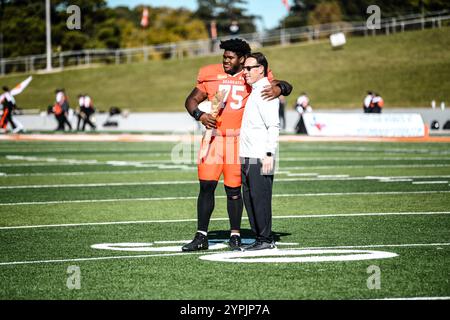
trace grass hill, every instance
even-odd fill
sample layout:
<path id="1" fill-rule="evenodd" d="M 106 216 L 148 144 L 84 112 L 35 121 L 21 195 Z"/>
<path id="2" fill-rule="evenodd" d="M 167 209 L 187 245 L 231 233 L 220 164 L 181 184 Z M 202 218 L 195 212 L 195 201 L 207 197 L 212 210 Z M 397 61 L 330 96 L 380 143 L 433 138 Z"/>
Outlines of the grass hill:
<path id="1" fill-rule="evenodd" d="M 340 50 L 332 50 L 327 40 L 316 43 L 262 48 L 276 77 L 291 82 L 295 89 L 288 101 L 290 107 L 301 91 L 306 91 L 310 95 L 313 108 L 359 108 L 366 91 L 370 89 L 380 93 L 385 99 L 386 107 L 419 107 L 430 106 L 430 100 L 450 102 L 450 26 L 439 29 L 433 29 L 371 37 L 348 37 L 346 46 Z M 54 101 L 54 88 L 64 87 L 68 93 L 71 104 L 75 106 L 77 93 L 89 92 L 99 110 L 106 110 L 111 106 L 126 107 L 133 111 L 183 111 L 185 98 L 195 85 L 197 72 L 200 67 L 206 64 L 221 62 L 221 56 L 215 56 L 168 61 L 152 61 L 145 63 L 105 66 L 86 69 L 71 70 L 50 74 L 36 74 L 29 88 L 16 99 L 20 107 L 27 108 L 38 108 L 43 110 Z M 15 75 L 0 78 L 1 83 L 12 86 L 22 80 L 25 75 Z"/>

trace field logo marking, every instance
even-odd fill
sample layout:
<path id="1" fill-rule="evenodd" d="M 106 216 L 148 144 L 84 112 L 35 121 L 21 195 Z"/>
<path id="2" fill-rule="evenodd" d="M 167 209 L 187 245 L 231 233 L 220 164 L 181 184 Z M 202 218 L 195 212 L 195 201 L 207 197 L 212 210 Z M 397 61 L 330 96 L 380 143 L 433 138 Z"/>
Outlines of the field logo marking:
<path id="1" fill-rule="evenodd" d="M 182 252 L 181 246 L 187 243 L 191 242 L 191 240 L 182 240 L 178 241 L 158 241 L 147 243 L 113 243 L 95 244 L 90 247 L 96 249 L 106 250 L 136 252 Z M 218 250 L 223 249 L 227 247 L 227 245 L 223 243 L 215 243 L 210 241 L 209 250 Z M 179 244 L 176 246 L 159 246 L 163 244 Z"/>
<path id="2" fill-rule="evenodd" d="M 201 256 L 199 258 L 203 260 L 221 262 L 261 263 L 286 263 L 331 262 L 356 261 L 364 260 L 381 259 L 390 258 L 398 256 L 397 254 L 383 251 L 365 250 L 333 250 L 329 249 L 323 250 L 321 249 L 317 250 L 275 249 L 266 249 L 268 250 L 219 253 Z"/>
<path id="3" fill-rule="evenodd" d="M 285 263 L 330 262 L 353 261 L 391 258 L 398 256 L 397 254 L 383 251 L 344 249 L 275 249 L 256 251 L 250 251 L 211 253 L 205 252 L 205 255 L 198 257 L 202 260 L 221 262 L 262 263 Z M 147 243 L 113 243 L 95 244 L 90 247 L 94 249 L 120 251 L 143 252 L 181 252 L 181 245 L 191 242 L 188 240 L 180 240 L 178 241 L 158 241 Z M 227 242 L 222 239 L 213 239 L 209 241 L 209 249 L 214 251 L 228 248 Z M 295 246 L 299 243 L 290 243 L 276 242 L 277 246 L 283 247 L 288 246 Z M 250 239 L 242 239 L 243 244 L 249 244 L 254 240 Z M 172 244 L 172 246 L 160 246 L 167 244 Z"/>

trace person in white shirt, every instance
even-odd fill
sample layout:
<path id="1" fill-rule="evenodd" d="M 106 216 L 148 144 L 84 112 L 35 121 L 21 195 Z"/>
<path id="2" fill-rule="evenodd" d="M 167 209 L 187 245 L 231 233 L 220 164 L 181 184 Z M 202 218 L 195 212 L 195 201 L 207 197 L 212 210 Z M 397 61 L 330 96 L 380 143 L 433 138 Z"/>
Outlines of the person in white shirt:
<path id="1" fill-rule="evenodd" d="M 310 100 L 306 93 L 307 92 L 302 92 L 300 96 L 297 99 L 294 105 L 294 109 L 298 112 L 299 116 L 298 122 L 297 123 L 295 127 L 295 132 L 298 133 L 306 133 L 306 129 L 304 124 L 303 115 L 306 112 L 312 112 L 312 108 L 310 104 Z"/>
<path id="2" fill-rule="evenodd" d="M 252 244 L 243 248 L 245 251 L 271 249 L 275 248 L 272 232 L 272 191 L 275 163 L 275 156 L 278 146 L 278 140 L 280 127 L 279 114 L 279 98 L 268 101 L 263 99 L 261 93 L 265 86 L 270 84 L 267 77 L 268 63 L 263 53 L 252 53 L 245 59 L 244 74 L 247 84 L 251 85 L 252 91 L 247 101 L 241 125 L 239 154 L 241 162 L 241 172 L 244 203 L 252 229 L 256 236 L 256 241 Z"/>
<path id="3" fill-rule="evenodd" d="M 312 112 L 312 108 L 310 105 L 310 100 L 306 93 L 304 92 L 297 98 L 295 108 L 297 112 L 301 115 L 306 112 Z"/>
<path id="4" fill-rule="evenodd" d="M 96 128 L 95 124 L 92 122 L 91 117 L 95 112 L 95 109 L 92 100 L 90 96 L 86 94 L 85 96 L 84 94 L 84 104 L 83 109 L 82 109 L 85 116 L 84 119 L 84 123 L 82 129 L 84 131 L 87 123 L 91 128 L 91 130 L 95 130 Z"/>
<path id="5" fill-rule="evenodd" d="M 57 89 L 55 90 L 56 98 L 55 96 L 56 104 L 57 104 L 61 107 L 62 111 L 62 113 L 54 116 L 57 116 L 58 126 L 57 130 L 60 130 L 65 131 L 65 125 L 69 126 L 69 131 L 73 130 L 72 129 L 72 126 L 69 120 L 68 121 L 70 107 L 68 101 L 68 99 L 65 93 L 65 89 Z"/>
<path id="6" fill-rule="evenodd" d="M 363 103 L 363 107 L 364 113 L 369 113 L 371 112 L 371 108 L 373 105 L 372 101 L 374 97 L 373 92 L 369 91 L 368 90 L 366 97 L 364 99 Z"/>
<path id="7" fill-rule="evenodd" d="M 82 121 L 84 121 L 85 115 L 83 111 L 84 105 L 84 95 L 80 94 L 78 96 L 78 108 L 77 108 L 75 113 L 77 117 L 77 131 L 79 131 L 82 126 Z"/>

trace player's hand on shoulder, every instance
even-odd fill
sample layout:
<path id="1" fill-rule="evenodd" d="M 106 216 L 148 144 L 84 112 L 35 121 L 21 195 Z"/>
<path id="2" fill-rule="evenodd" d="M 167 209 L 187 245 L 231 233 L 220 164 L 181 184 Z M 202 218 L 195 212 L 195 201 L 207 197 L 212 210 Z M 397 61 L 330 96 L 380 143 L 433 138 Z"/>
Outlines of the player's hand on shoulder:
<path id="1" fill-rule="evenodd" d="M 200 117 L 201 124 L 202 123 L 207 129 L 211 129 L 216 128 L 216 120 L 211 114 L 205 113 Z"/>
<path id="2" fill-rule="evenodd" d="M 275 84 L 271 84 L 264 87 L 265 88 L 261 91 L 261 95 L 264 100 L 268 100 L 269 101 L 274 99 L 280 96 L 281 94 L 281 88 Z"/>

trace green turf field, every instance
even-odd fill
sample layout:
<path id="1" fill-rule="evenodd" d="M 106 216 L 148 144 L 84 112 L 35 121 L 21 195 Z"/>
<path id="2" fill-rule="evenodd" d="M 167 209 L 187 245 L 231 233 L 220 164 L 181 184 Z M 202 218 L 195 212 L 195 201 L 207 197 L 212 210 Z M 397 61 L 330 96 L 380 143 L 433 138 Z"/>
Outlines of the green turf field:
<path id="1" fill-rule="evenodd" d="M 274 185 L 273 212 L 273 229 L 278 239 L 278 248 L 267 257 L 241 257 L 240 261 L 221 245 L 229 236 L 225 194 L 221 183 L 217 190 L 216 207 L 210 227 L 211 250 L 198 253 L 182 253 L 178 251 L 183 242 L 192 238 L 196 229 L 196 199 L 198 188 L 195 163 L 173 163 L 170 156 L 175 143 L 0 142 L 0 299 L 307 299 L 368 299 L 377 298 L 450 297 L 450 143 L 282 143 L 280 149 L 279 166 Z M 351 253 L 358 255 L 385 252 L 396 255 L 387 259 L 371 255 L 369 260 L 341 261 Z M 285 262 L 287 258 L 325 258 L 338 261 L 314 262 Z M 243 234 L 249 242 L 252 237 L 244 211 Z M 111 244 L 117 248 L 122 243 L 121 251 L 94 248 L 93 245 Z M 276 262 L 248 262 L 257 259 L 281 259 Z M 225 257 L 225 261 L 203 259 Z"/>

